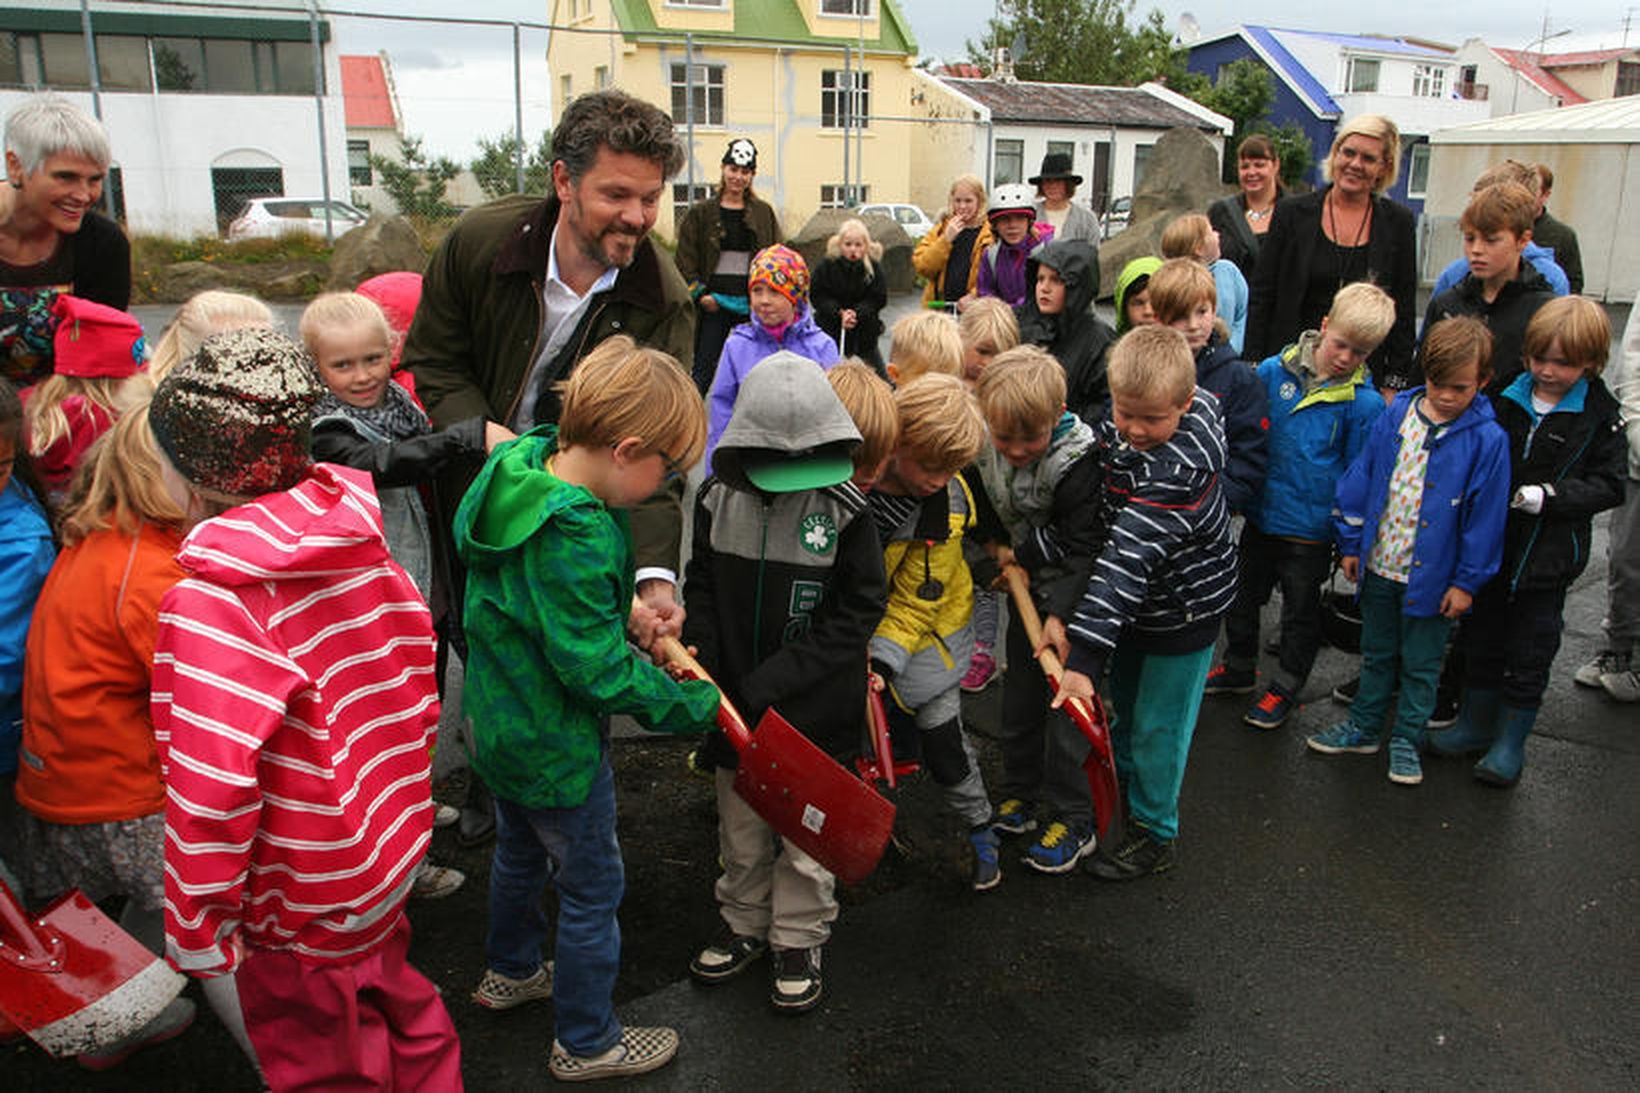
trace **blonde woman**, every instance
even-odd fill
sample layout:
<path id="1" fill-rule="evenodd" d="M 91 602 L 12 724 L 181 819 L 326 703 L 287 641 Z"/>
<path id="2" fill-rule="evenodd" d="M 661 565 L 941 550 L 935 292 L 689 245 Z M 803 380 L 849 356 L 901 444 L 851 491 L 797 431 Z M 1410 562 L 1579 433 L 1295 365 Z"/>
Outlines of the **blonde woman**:
<path id="1" fill-rule="evenodd" d="M 861 220 L 851 218 L 843 222 L 827 242 L 826 257 L 816 267 L 811 284 L 810 301 L 817 324 L 838 343 L 842 354 L 857 356 L 882 374 L 883 362 L 878 343 L 883 330 L 880 314 L 887 304 L 887 285 L 880 266 L 883 250 L 881 243 L 872 240 L 866 226 Z"/>
<path id="2" fill-rule="evenodd" d="M 912 263 L 917 273 L 925 279 L 924 303 L 949 305 L 961 313 L 975 298 L 980 256 L 995 241 L 986 214 L 986 190 L 980 179 L 970 173 L 957 177 L 951 186 L 947 210 L 914 249 Z"/>

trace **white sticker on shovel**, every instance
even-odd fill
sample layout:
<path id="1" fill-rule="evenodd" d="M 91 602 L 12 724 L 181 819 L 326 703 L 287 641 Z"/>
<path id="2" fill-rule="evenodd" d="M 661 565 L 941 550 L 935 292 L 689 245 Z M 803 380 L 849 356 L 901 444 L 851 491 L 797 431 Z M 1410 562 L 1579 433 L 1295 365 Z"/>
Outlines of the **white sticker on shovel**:
<path id="1" fill-rule="evenodd" d="M 820 834 L 827 818 L 825 812 L 811 804 L 805 804 L 801 822 L 803 827 L 816 834 Z"/>

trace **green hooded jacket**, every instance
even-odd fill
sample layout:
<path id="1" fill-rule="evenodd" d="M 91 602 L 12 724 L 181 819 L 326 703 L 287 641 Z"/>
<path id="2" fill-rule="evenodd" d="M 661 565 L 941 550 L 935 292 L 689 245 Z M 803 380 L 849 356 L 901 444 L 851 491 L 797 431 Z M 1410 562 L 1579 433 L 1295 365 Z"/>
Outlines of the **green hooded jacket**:
<path id="1" fill-rule="evenodd" d="M 625 513 L 608 509 L 595 495 L 546 471 L 546 461 L 556 448 L 556 427 L 543 426 L 495 449 L 460 504 L 454 523 L 456 550 L 468 568 L 464 620 L 469 644 L 463 706 L 473 721 L 473 767 L 497 796 L 532 809 L 574 807 L 584 803 L 607 747 L 607 714 L 624 713 L 659 732 L 699 732 L 711 727 L 718 702 L 717 689 L 703 681 L 676 682 L 627 646 L 626 625 L 632 601 L 634 569 Z"/>

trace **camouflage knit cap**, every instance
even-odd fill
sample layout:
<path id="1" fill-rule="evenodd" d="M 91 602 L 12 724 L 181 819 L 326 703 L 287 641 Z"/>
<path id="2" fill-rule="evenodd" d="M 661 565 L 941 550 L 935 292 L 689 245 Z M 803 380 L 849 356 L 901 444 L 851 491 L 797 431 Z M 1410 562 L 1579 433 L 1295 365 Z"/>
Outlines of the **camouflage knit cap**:
<path id="1" fill-rule="evenodd" d="M 300 480 L 311 461 L 309 451 L 313 410 L 322 390 L 317 370 L 303 346 L 272 330 L 247 328 L 213 335 L 168 374 L 155 391 L 150 407 L 150 424 L 160 446 L 181 475 L 204 492 L 237 497 L 250 497 L 290 488 Z"/>
<path id="2" fill-rule="evenodd" d="M 768 285 L 797 307 L 807 301 L 811 273 L 799 252 L 777 243 L 757 253 L 752 260 L 748 276 L 748 288 L 760 282 Z"/>

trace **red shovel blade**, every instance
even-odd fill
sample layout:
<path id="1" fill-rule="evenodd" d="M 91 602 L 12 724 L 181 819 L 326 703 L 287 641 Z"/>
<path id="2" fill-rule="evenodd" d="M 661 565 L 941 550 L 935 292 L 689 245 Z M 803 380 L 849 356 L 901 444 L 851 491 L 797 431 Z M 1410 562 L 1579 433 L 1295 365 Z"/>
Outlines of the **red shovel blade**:
<path id="1" fill-rule="evenodd" d="M 891 834 L 895 812 L 893 805 L 812 743 L 773 709 L 767 710 L 741 750 L 734 789 L 772 827 L 847 883 L 858 883 L 872 872 L 882 855 Z"/>
<path id="2" fill-rule="evenodd" d="M 1094 806 L 1098 836 L 1102 843 L 1121 814 L 1122 798 L 1103 704 L 1096 697 L 1090 701 L 1071 699 L 1064 708 L 1091 745 L 1083 764 Z"/>
<path id="3" fill-rule="evenodd" d="M 99 1050 L 147 1025 L 181 990 L 185 980 L 102 913 L 78 890 L 71 891 L 38 916 L 25 916 L 8 889 L 0 886 L 0 1013 L 52 1054 L 59 1057 Z"/>

